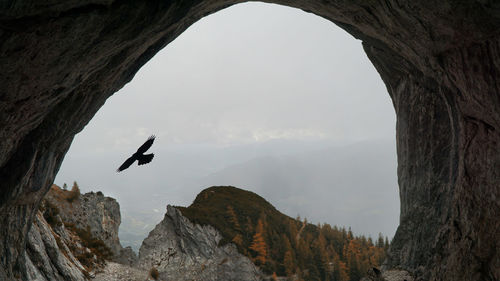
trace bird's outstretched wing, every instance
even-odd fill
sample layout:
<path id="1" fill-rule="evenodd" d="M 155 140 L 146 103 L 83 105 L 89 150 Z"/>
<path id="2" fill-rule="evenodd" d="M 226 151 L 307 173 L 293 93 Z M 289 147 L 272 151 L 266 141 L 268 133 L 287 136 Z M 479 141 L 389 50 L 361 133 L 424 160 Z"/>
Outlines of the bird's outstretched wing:
<path id="1" fill-rule="evenodd" d="M 125 161 L 117 170 L 117 172 L 120 172 L 126 169 L 132 165 L 135 161 L 136 160 L 136 156 L 134 155 L 132 156 Z"/>
<path id="2" fill-rule="evenodd" d="M 148 138 L 148 139 L 142 146 L 138 148 L 137 153 L 140 154 L 144 154 L 152 145 L 155 139 L 155 135 L 153 135 Z"/>

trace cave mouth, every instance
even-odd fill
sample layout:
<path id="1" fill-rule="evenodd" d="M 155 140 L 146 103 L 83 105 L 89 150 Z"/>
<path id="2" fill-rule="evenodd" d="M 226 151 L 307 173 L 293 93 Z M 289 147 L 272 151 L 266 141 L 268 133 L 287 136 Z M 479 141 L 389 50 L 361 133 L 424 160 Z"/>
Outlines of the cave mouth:
<path id="1" fill-rule="evenodd" d="M 396 114 L 396 134 L 400 204 L 400 224 L 392 241 L 387 264 L 388 268 L 401 268 L 411 272 L 421 280 L 500 280 L 500 274 L 500 219 L 500 191 L 498 187 L 500 166 L 500 101 L 498 97 L 500 65 L 499 5 L 493 1 L 439 1 L 430 6 L 424 1 L 370 1 L 274 0 L 269 2 L 299 8 L 330 20 L 362 42 L 363 48 L 380 75 L 393 102 Z M 240 2 L 235 0 L 193 1 L 88 1 L 68 2 L 45 5 L 27 1 L 0 5 L 0 53 L 3 73 L 0 77 L 0 139 L 0 180 L 2 184 L 0 198 L 0 265 L 0 279 L 9 280 L 23 275 L 26 236 L 42 198 L 49 188 L 75 135 L 83 129 L 109 97 L 129 82 L 143 65 L 191 25 L 203 17 Z"/>
<path id="2" fill-rule="evenodd" d="M 128 85 L 112 96 L 84 130 L 75 139 L 55 180 L 59 186 L 77 181 L 82 191 L 100 191 L 118 199 L 124 213 L 121 234 L 126 236 L 132 226 L 127 217 L 137 218 L 148 211 L 152 217 L 144 224 L 152 227 L 162 219 L 165 204 L 188 206 L 202 188 L 217 185 L 230 185 L 251 190 L 261 195 L 283 212 L 293 217 L 300 215 L 315 223 L 329 223 L 352 228 L 354 232 L 376 238 L 379 233 L 392 237 L 399 221 L 399 200 L 397 189 L 394 113 L 392 103 L 380 78 L 362 50 L 361 43 L 329 21 L 297 9 L 269 4 L 247 3 L 233 6 L 206 17 L 193 25 L 146 64 Z M 151 150 L 156 155 L 153 163 L 142 167 L 133 166 L 123 173 L 115 174 L 113 170 L 153 132 L 158 137 Z M 152 229 L 142 229 L 144 237 Z M 246 172 L 241 171 L 240 165 L 247 165 Z M 304 192 L 303 186 L 308 186 L 308 192 Z"/>

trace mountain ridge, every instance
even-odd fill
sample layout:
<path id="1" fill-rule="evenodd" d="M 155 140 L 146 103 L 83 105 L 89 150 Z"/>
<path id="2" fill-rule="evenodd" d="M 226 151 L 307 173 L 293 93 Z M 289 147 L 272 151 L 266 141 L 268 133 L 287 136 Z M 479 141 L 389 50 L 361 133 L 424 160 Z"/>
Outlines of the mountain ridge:
<path id="1" fill-rule="evenodd" d="M 183 215 L 195 224 L 204 225 L 209 225 L 220 231 L 222 238 L 218 244 L 222 246 L 229 243 L 235 244 L 239 252 L 248 257 L 266 273 L 296 278 L 300 280 L 359 280 L 372 267 L 379 267 L 385 258 L 385 253 L 389 246 L 388 240 L 382 237 L 374 244 L 371 238 L 363 236 L 354 236 L 350 229 L 340 228 L 326 224 L 320 225 L 315 225 L 284 215 L 262 197 L 254 193 L 231 186 L 215 186 L 202 190 L 189 207 L 177 207 Z"/>

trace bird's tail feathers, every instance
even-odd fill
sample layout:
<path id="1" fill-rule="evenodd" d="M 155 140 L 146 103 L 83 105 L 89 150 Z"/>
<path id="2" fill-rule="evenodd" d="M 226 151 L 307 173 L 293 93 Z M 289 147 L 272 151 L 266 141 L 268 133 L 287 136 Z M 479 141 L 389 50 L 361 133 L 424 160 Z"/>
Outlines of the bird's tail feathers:
<path id="1" fill-rule="evenodd" d="M 138 158 L 138 165 L 141 165 L 146 164 L 152 161 L 152 160 L 154 156 L 154 154 L 152 153 L 150 154 L 140 155 Z"/>

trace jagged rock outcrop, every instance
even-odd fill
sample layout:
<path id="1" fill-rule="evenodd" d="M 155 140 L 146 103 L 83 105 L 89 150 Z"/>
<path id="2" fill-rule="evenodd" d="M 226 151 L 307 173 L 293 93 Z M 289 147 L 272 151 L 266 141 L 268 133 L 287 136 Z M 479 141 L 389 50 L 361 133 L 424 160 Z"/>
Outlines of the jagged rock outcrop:
<path id="1" fill-rule="evenodd" d="M 59 208 L 61 218 L 66 222 L 72 223 L 77 227 L 82 229 L 89 228 L 93 236 L 102 240 L 112 251 L 115 255 L 120 252 L 121 248 L 118 236 L 118 229 L 121 222 L 120 208 L 118 203 L 114 198 L 106 197 L 100 192 L 96 193 L 92 192 L 81 194 L 78 199 L 72 202 L 55 198 L 52 192 L 49 192 L 46 197 L 47 200 Z"/>
<path id="2" fill-rule="evenodd" d="M 119 264 L 131 266 L 135 264 L 137 261 L 137 255 L 130 246 L 121 249 L 118 255 L 114 256 L 112 260 Z"/>
<path id="3" fill-rule="evenodd" d="M 33 223 L 33 225 L 28 234 L 26 254 L 26 265 L 28 280 L 37 281 L 61 281 L 68 280 L 81 281 L 88 280 L 85 274 L 87 271 L 84 267 L 73 254 L 68 245 L 75 243 L 70 237 L 59 218 L 58 227 L 51 227 L 44 218 L 41 212 L 38 212 Z M 79 245 L 80 249 L 83 246 Z"/>
<path id="4" fill-rule="evenodd" d="M 122 247 L 119 240 L 118 234 L 121 221 L 120 207 L 118 202 L 113 198 L 104 196 L 102 192 L 92 192 L 81 194 L 78 198 L 71 202 L 62 198 L 62 193 L 71 191 L 64 191 L 54 185 L 51 190 L 47 195 L 45 199 L 59 208 L 61 217 L 63 221 L 74 224 L 76 228 L 85 229 L 88 227 L 93 237 L 100 239 L 109 247 L 113 255 L 113 260 L 122 263 L 130 264 L 134 262 L 136 258 L 132 249 Z"/>
<path id="5" fill-rule="evenodd" d="M 137 259 L 136 255 L 131 248 L 122 248 L 118 236 L 118 229 L 120 222 L 120 212 L 119 205 L 115 199 L 104 196 L 101 192 L 80 194 L 79 190 L 73 191 L 62 190 L 54 184 L 47 196 L 41 205 L 40 210 L 37 214 L 28 235 L 26 258 L 27 279 L 37 281 L 48 281 L 87 280 L 92 277 L 98 272 L 104 269 L 107 261 L 114 260 L 128 266 L 134 263 Z"/>
<path id="6" fill-rule="evenodd" d="M 138 265 L 146 271 L 154 267 L 159 271 L 161 280 L 229 280 L 261 280 L 265 277 L 260 270 L 246 257 L 237 252 L 237 248 L 232 244 L 227 244 L 223 246 L 218 245 L 222 237 L 218 231 L 211 226 L 202 226 L 192 223 L 175 208 L 169 205 L 164 218 L 150 233 L 148 237 L 144 240 L 139 251 L 139 258 Z"/>
<path id="7" fill-rule="evenodd" d="M 468 1 L 444 0 L 440 1 L 292 0 L 269 0 L 268 2 L 297 7 L 332 21 L 363 42 L 364 49 L 380 74 L 393 101 L 397 116 L 398 173 L 401 203 L 400 225 L 393 241 L 387 265 L 411 271 L 421 280 L 500 280 L 500 98 L 500 3 L 494 0 Z M 15 0 L 0 2 L 0 141 L 0 226 L 0 279 L 9 280 L 20 276 L 27 279 L 24 255 L 27 235 L 41 200 L 49 188 L 75 134 L 81 130 L 110 96 L 130 80 L 140 67 L 193 23 L 209 14 L 242 1 L 234 0 L 111 1 L 107 0 L 66 1 L 56 0 L 41 4 L 31 0 Z"/>

